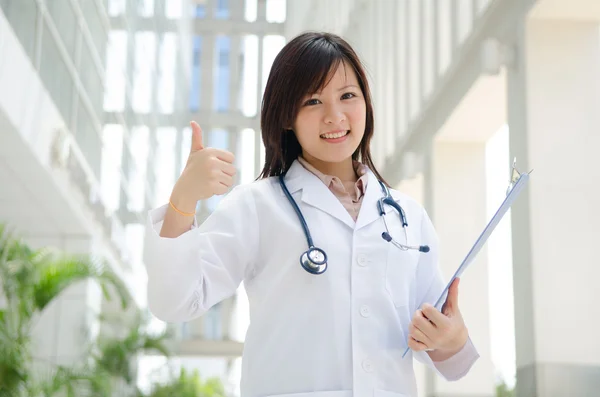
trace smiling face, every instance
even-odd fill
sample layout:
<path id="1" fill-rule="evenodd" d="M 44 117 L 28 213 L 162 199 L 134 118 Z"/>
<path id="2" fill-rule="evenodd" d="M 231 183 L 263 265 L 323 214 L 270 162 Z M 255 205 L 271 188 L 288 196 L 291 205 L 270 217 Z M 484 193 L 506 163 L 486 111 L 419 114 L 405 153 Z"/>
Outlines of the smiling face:
<path id="1" fill-rule="evenodd" d="M 296 119 L 293 127 L 296 137 L 302 148 L 302 156 L 313 165 L 332 163 L 351 162 L 353 153 L 357 150 L 365 132 L 367 106 L 356 75 L 353 69 L 344 62 L 340 62 L 339 66 L 327 84 L 320 91 L 306 97 L 301 101 Z"/>

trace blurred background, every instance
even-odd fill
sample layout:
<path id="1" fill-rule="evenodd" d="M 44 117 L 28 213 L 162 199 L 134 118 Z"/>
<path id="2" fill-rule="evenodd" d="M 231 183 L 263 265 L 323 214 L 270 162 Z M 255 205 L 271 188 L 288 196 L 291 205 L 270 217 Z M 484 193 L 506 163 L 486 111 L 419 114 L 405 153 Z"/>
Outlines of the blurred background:
<path id="1" fill-rule="evenodd" d="M 376 124 L 373 148 L 376 165 L 388 182 L 419 200 L 428 210 L 440 235 L 444 276 L 449 278 L 504 198 L 514 157 L 521 172 L 534 169 L 531 182 L 461 280 L 461 308 L 481 358 L 464 380 L 449 384 L 416 363 L 421 397 L 545 396 L 598 396 L 600 388 L 599 294 L 596 286 L 600 273 L 595 247 L 600 239 L 600 188 L 600 1 L 594 0 L 0 0 L 0 224 L 0 276 L 0 395 L 61 396 L 71 388 L 75 395 L 148 396 L 239 396 L 240 358 L 249 318 L 244 288 L 201 318 L 185 324 L 164 324 L 147 313 L 144 260 L 144 224 L 147 211 L 167 202 L 172 187 L 186 160 L 190 144 L 189 122 L 196 119 L 203 128 L 206 144 L 235 152 L 239 183 L 249 183 L 258 175 L 264 156 L 258 113 L 264 88 L 273 58 L 287 41 L 304 30 L 323 30 L 341 34 L 355 47 L 367 67 L 374 98 Z M 197 215 L 200 222 L 217 206 L 221 196 L 198 203 Z M 82 255 L 76 264 L 61 254 Z"/>

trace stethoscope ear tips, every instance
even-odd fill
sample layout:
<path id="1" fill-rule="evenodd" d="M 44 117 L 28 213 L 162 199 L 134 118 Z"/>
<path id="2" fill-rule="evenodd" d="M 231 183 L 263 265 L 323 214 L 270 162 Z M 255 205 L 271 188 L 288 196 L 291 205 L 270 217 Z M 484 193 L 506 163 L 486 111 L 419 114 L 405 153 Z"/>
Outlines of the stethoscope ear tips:
<path id="1" fill-rule="evenodd" d="M 382 237 L 385 241 L 390 242 L 392 239 L 388 232 L 383 232 L 382 235 Z"/>
<path id="2" fill-rule="evenodd" d="M 420 246 L 419 249 L 420 252 L 426 253 L 430 251 L 430 247 L 426 245 L 424 246 Z"/>

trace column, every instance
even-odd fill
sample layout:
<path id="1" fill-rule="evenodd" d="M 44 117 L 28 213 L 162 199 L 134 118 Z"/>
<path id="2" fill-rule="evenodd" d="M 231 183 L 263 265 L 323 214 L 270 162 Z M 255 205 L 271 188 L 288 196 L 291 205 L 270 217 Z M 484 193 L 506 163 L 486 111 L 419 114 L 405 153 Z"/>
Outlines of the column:
<path id="1" fill-rule="evenodd" d="M 599 23 L 590 21 L 532 20 L 519 22 L 514 30 L 518 64 L 508 71 L 508 111 L 511 156 L 516 156 L 521 169 L 535 168 L 530 184 L 511 211 L 514 277 L 517 389 L 517 396 L 573 396 L 596 395 L 600 387 L 600 344 L 598 340 L 599 310 L 597 301 L 600 270 L 596 248 L 599 240 L 600 158 L 597 153 L 600 146 L 600 44 Z"/>
<path id="2" fill-rule="evenodd" d="M 423 200 L 436 228 L 440 241 L 440 265 L 445 279 L 449 280 L 488 221 L 486 203 L 486 187 L 485 142 L 438 141 L 433 143 L 431 173 L 425 172 Z M 490 316 L 487 249 L 484 247 L 461 278 L 459 290 L 459 305 L 469 331 L 470 336 L 481 357 L 464 378 L 456 382 L 448 382 L 431 374 L 427 378 L 427 396 L 445 397 L 494 396 L 494 368 L 491 360 L 490 337 Z"/>

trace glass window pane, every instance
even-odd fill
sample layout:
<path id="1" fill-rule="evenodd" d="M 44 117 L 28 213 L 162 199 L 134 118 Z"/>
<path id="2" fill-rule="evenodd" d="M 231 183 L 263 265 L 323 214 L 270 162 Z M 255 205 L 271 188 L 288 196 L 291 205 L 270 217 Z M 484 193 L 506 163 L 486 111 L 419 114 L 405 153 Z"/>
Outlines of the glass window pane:
<path id="1" fill-rule="evenodd" d="M 121 165 L 123 142 L 123 125 L 105 125 L 102 132 L 102 155 L 101 178 L 101 194 L 103 203 L 109 212 L 114 212 L 119 208 L 121 175 Z"/>
<path id="2" fill-rule="evenodd" d="M 276 23 L 281 23 L 285 22 L 286 18 L 286 0 L 267 0 L 266 5 L 266 18 L 267 22 Z"/>
<path id="3" fill-rule="evenodd" d="M 109 37 L 106 57 L 105 78 L 105 84 L 104 107 L 105 111 L 123 111 L 125 103 L 126 79 L 127 45 L 127 33 L 123 31 L 111 31 Z"/>
<path id="4" fill-rule="evenodd" d="M 108 32 L 97 6 L 96 1 L 82 1 L 80 4 L 81 9 L 89 29 L 95 46 L 101 60 L 104 56 L 106 48 L 108 36 Z"/>
<path id="5" fill-rule="evenodd" d="M 70 2 L 58 1 L 46 3 L 48 11 L 54 23 L 69 54 L 74 54 L 75 52 L 76 35 L 78 32 L 78 22 Z"/>
<path id="6" fill-rule="evenodd" d="M 156 132 L 157 144 L 154 160 L 154 170 L 156 178 L 155 195 L 155 199 L 157 203 L 163 203 L 168 202 L 175 180 L 175 159 L 176 129 L 171 127 L 158 128 Z"/>
<path id="7" fill-rule="evenodd" d="M 88 163 L 96 177 L 99 181 L 101 178 L 101 154 L 102 148 L 101 133 L 97 130 L 97 126 L 89 112 L 82 101 L 78 101 L 76 129 L 74 131 L 75 139 Z"/>
<path id="8" fill-rule="evenodd" d="M 152 91 L 154 82 L 153 73 L 155 68 L 156 52 L 156 34 L 153 32 L 137 32 L 135 35 L 135 66 L 133 80 L 133 90 L 132 107 L 135 112 L 142 113 L 149 113 L 152 108 Z"/>
<path id="9" fill-rule="evenodd" d="M 214 129 L 207 135 L 207 146 L 224 150 L 231 150 L 229 142 L 229 131 L 222 129 Z M 217 195 L 212 197 L 207 200 L 207 204 L 208 210 L 212 212 L 216 207 L 224 195 Z M 235 148 L 232 149 L 235 150 Z"/>
<path id="10" fill-rule="evenodd" d="M 190 111 L 194 112 L 198 111 L 200 106 L 201 78 L 201 72 L 202 36 L 195 36 L 193 40 L 193 55 L 191 71 L 190 94 L 189 103 L 189 107 Z"/>
<path id="11" fill-rule="evenodd" d="M 222 318 L 221 303 L 220 303 L 213 306 L 204 316 L 204 338 L 210 340 L 218 340 L 222 339 Z"/>
<path id="12" fill-rule="evenodd" d="M 417 2 L 409 2 L 407 5 L 408 9 L 409 37 L 410 58 L 409 63 L 409 78 L 408 83 L 409 87 L 409 116 L 411 121 L 417 115 L 420 110 L 421 102 L 421 94 L 420 75 L 422 71 L 420 68 L 420 53 L 421 49 L 420 36 L 420 4 Z"/>
<path id="13" fill-rule="evenodd" d="M 244 37 L 242 46 L 243 48 L 240 66 L 240 70 L 242 71 L 242 96 L 241 100 L 242 112 L 246 117 L 252 117 L 256 115 L 258 106 L 257 102 L 258 88 L 258 36 L 254 35 L 249 35 Z"/>
<path id="14" fill-rule="evenodd" d="M 62 115 L 65 122 L 69 123 L 71 120 L 73 101 L 73 81 L 72 76 L 64 61 L 55 41 L 52 35 L 44 23 L 44 32 L 42 40 L 42 50 L 40 68 L 39 72 L 46 88 L 52 97 Z"/>
<path id="15" fill-rule="evenodd" d="M 109 16 L 117 16 L 122 15 L 125 13 L 126 9 L 126 0 L 108 0 L 108 12 Z"/>
<path id="16" fill-rule="evenodd" d="M 127 208 L 131 211 L 143 211 L 145 206 L 145 201 L 146 189 L 145 184 L 147 180 L 147 162 L 149 150 L 149 129 L 145 126 L 132 127 L 130 134 L 129 148 L 132 161 L 128 171 L 128 199 Z"/>
<path id="17" fill-rule="evenodd" d="M 157 93 L 157 104 L 161 113 L 166 114 L 172 113 L 174 109 L 175 79 L 177 61 L 177 35 L 174 33 L 165 33 L 161 41 L 159 58 L 159 71 Z"/>
<path id="18" fill-rule="evenodd" d="M 195 9 L 195 17 L 201 19 L 206 17 L 206 6 L 203 4 L 196 4 Z"/>
<path id="19" fill-rule="evenodd" d="M 207 146 L 224 150 L 230 150 L 229 146 L 229 131 L 222 129 L 214 129 L 208 134 L 207 141 Z"/>
<path id="20" fill-rule="evenodd" d="M 93 59 L 91 53 L 89 46 L 84 42 L 81 47 L 81 56 L 79 70 L 79 75 L 84 89 L 92 104 L 92 108 L 97 114 L 101 114 L 103 109 L 102 98 L 103 100 L 103 87 L 101 78 L 99 72 Z"/>
<path id="21" fill-rule="evenodd" d="M 165 14 L 168 19 L 177 19 L 182 17 L 182 1 L 184 0 L 164 0 L 165 6 Z"/>
<path id="22" fill-rule="evenodd" d="M 182 172 L 187 162 L 190 151 L 191 145 L 191 136 L 192 132 L 190 127 L 187 127 L 182 130 L 182 135 L 180 151 L 181 155 L 181 162 L 179 166 L 179 175 Z"/>
<path id="23" fill-rule="evenodd" d="M 436 22 L 438 25 L 438 46 L 439 52 L 438 56 L 439 66 L 438 72 L 441 76 L 445 72 L 451 61 L 452 52 L 451 35 L 451 2 L 442 2 L 440 3 L 436 3 L 438 15 L 438 19 Z"/>
<path id="24" fill-rule="evenodd" d="M 244 3 L 244 16 L 246 21 L 251 22 L 255 22 L 257 18 L 257 0 L 245 0 Z"/>
<path id="25" fill-rule="evenodd" d="M 230 62 L 231 40 L 229 36 L 218 36 L 216 39 L 216 51 L 217 55 L 216 60 L 217 64 L 215 69 L 216 73 L 215 79 L 216 83 L 214 93 L 214 104 L 216 112 L 225 112 L 229 110 L 230 78 Z"/>
<path id="26" fill-rule="evenodd" d="M 215 18 L 218 19 L 228 19 L 229 17 L 229 4 L 228 0 L 217 0 L 217 6 L 215 12 Z"/>
<path id="27" fill-rule="evenodd" d="M 30 58 L 33 59 L 37 32 L 36 29 L 36 23 L 38 10 L 35 0 L 5 0 L 2 4 L 2 10 L 12 27 L 21 44 Z"/>
<path id="28" fill-rule="evenodd" d="M 138 5 L 137 8 L 138 15 L 142 17 L 147 18 L 152 17 L 154 14 L 154 1 L 156 0 L 137 0 Z"/>

